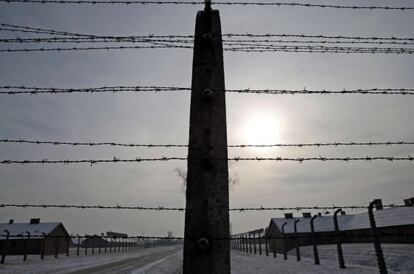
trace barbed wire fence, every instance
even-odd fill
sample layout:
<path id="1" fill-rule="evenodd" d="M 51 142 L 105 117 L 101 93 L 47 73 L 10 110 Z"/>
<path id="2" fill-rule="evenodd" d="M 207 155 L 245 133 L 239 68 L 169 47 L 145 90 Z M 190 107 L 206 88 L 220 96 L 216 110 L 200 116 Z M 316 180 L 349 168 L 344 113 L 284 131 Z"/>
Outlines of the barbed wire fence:
<path id="1" fill-rule="evenodd" d="M 249 34 L 228 33 L 223 35 L 223 46 L 225 51 L 236 52 L 286 52 L 331 53 L 386 54 L 413 54 L 413 37 L 357 37 L 338 35 L 334 36 L 318 35 L 290 34 Z M 98 43 L 102 46 L 81 46 L 59 47 L 41 47 L 29 48 L 15 47 L 0 48 L 0 52 L 35 52 L 68 51 L 107 50 L 140 49 L 192 49 L 193 35 L 177 35 L 173 34 L 165 35 L 143 35 L 121 36 L 106 36 L 76 33 L 40 28 L 0 23 L 0 31 L 7 32 L 15 32 L 30 33 L 46 35 L 59 35 L 54 37 L 21 37 L 0 39 L 0 43 L 19 45 L 24 44 L 54 43 L 65 44 L 70 43 L 75 44 L 85 43 L 94 44 Z M 133 43 L 139 45 L 132 45 L 108 46 L 107 43 Z M 349 44 L 359 44 L 364 46 L 349 46 Z M 278 36 L 278 40 L 270 39 Z M 244 37 L 249 39 L 239 39 Z"/>
<path id="2" fill-rule="evenodd" d="M 249 34 L 228 33 L 223 35 L 224 50 L 232 52 L 289 52 L 359 54 L 414 54 L 414 37 L 374 37 L 285 34 Z M 55 37 L 21 37 L 0 39 L 1 44 L 14 44 L 12 48 L 0 48 L 0 52 L 34 52 L 139 49 L 193 49 L 193 35 L 144 35 L 122 36 L 100 36 L 0 23 L 0 31 L 14 33 L 50 35 Z M 142 86 L 121 86 L 90 88 L 50 88 L 19 86 L 0 86 L 0 95 L 39 94 L 106 93 L 135 92 L 189 92 L 192 88 L 182 87 Z M 257 89 L 234 89 L 224 90 L 228 93 L 281 95 L 338 94 L 377 95 L 414 95 L 414 88 L 373 88 L 372 89 L 336 90 L 309 90 Z M 403 6 L 353 5 L 340 5 L 285 2 L 249 2 L 215 1 L 213 5 L 232 6 L 266 6 L 378 11 L 413 11 L 414 7 Z M 409 155 L 405 157 L 389 156 L 340 157 L 242 157 L 236 156 L 218 160 L 229 161 L 273 161 L 278 162 L 285 161 L 302 163 L 308 161 L 339 161 L 343 162 L 358 161 L 368 162 L 375 161 L 414 161 L 413 157 Z M 87 4 L 96 5 L 100 4 L 149 5 L 204 5 L 204 2 L 187 1 L 87 0 L 0 0 L 1 4 Z M 158 206 L 153 207 L 110 205 L 45 204 L 23 203 L 0 203 L 0 208 L 12 207 L 17 208 L 97 209 L 151 211 L 171 211 L 184 212 L 186 208 Z M 127 163 L 156 162 L 177 160 L 186 161 L 188 157 L 171 157 L 164 156 L 156 158 L 145 158 L 123 159 L 115 157 L 111 159 L 50 160 L 46 159 L 36 160 L 0 160 L 0 164 L 71 164 L 86 163 L 92 165 L 99 163 Z M 188 148 L 183 144 L 152 144 L 105 142 L 94 142 L 44 141 L 21 139 L 1 139 L 0 143 L 4 143 L 82 146 L 114 146 L 125 147 L 170 148 L 177 147 Z M 269 147 L 286 147 L 369 146 L 414 145 L 412 141 L 393 141 L 373 142 L 329 142 L 270 144 L 243 144 L 229 145 L 228 148 Z M 242 207 L 230 208 L 231 212 L 266 211 L 340 210 L 338 209 L 364 210 L 370 207 L 359 205 L 351 205 L 337 206 L 264 207 Z M 101 235 L 100 237 L 110 240 L 105 245 L 105 254 L 109 245 L 119 238 L 118 249 L 130 250 L 138 247 L 138 240 L 182 241 L 183 237 L 157 236 L 132 236 L 114 237 Z M 44 242 L 47 238 L 57 241 L 55 255 L 59 254 L 58 246 L 61 239 L 67 240 L 78 239 L 77 248 L 77 255 L 79 255 L 80 239 L 88 240 L 97 235 L 74 236 L 70 235 L 63 236 L 27 235 L 27 239 L 38 238 Z M 241 252 L 244 241 L 256 241 L 257 237 L 246 237 L 239 234 L 228 238 L 210 238 L 214 240 L 230 240 L 237 243 L 231 246 Z M 82 46 L 30 47 L 41 43 L 74 44 L 87 43 L 92 44 L 99 43 L 104 45 L 94 46 Z M 0 234 L 7 242 L 14 239 L 24 239 L 24 234 Z M 399 208 L 412 207 L 412 205 L 386 204 L 384 208 Z M 286 240 L 284 236 L 267 236 L 265 240 Z M 104 43 L 134 43 L 134 45 L 122 45 L 108 46 Z M 293 239 L 315 237 L 308 235 L 293 235 Z M 382 232 L 381 236 L 396 236 L 396 233 L 387 234 Z M 2 262 L 4 262 L 5 252 L 3 247 Z M 85 243 L 85 255 L 88 251 L 88 245 Z M 354 236 L 367 237 L 366 233 Z M 69 243 L 67 243 L 67 255 L 69 256 Z M 97 246 L 92 246 L 92 254 Z M 337 238 L 337 234 L 328 236 Z M 102 245 L 98 247 L 100 254 Z"/>

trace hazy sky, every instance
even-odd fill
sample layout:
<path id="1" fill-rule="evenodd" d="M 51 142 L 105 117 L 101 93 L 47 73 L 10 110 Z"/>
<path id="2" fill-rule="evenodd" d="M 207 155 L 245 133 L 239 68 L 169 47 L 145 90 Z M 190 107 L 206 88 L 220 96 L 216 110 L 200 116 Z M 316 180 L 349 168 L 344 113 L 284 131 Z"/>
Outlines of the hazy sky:
<path id="1" fill-rule="evenodd" d="M 190 93 L 129 94 L 6 96 L 0 97 L 0 138 L 19 138 L 68 141 L 104 141 L 146 143 L 188 143 Z M 228 144 L 263 142 L 280 143 L 309 142 L 414 140 L 414 97 L 406 96 L 309 95 L 283 96 L 227 94 Z M 346 204 L 366 204 L 374 198 L 384 198 L 385 202 L 399 202 L 401 197 L 414 196 L 414 163 L 402 162 L 343 163 L 329 162 L 302 163 L 245 162 L 230 164 L 230 172 L 240 179 L 230 194 L 231 206 L 292 206 Z M 56 203 L 159 206 L 185 206 L 185 199 L 181 189 L 181 180 L 174 171 L 177 167 L 185 170 L 185 161 L 130 164 L 66 165 L 0 165 L 0 203 Z M 126 50 L 48 53 L 0 53 L 0 85 L 23 85 L 45 87 L 96 87 L 108 85 L 163 85 L 191 86 L 192 51 L 187 49 L 161 49 L 157 50 Z M 224 57 L 226 88 L 346 89 L 361 88 L 414 88 L 414 57 L 410 55 L 381 55 L 298 53 L 226 53 Z M 0 4 L 0 22 L 100 35 L 193 34 L 197 6 L 48 5 Z M 220 7 L 223 33 L 282 33 L 369 36 L 393 36 L 413 37 L 414 13 L 393 11 L 359 11 L 300 8 Z M 3 208 L 0 212 L 0 223 L 12 218 L 25 222 L 31 217 L 39 217 L 44 221 L 63 221 L 70 233 L 98 233 L 110 230 L 138 234 L 165 235 L 168 230 L 179 236 L 183 235 L 184 214 L 172 212 L 142 212 L 101 210 L 25 209 Z M 58 159 L 133 158 L 137 157 L 186 156 L 186 149 L 95 148 L 37 145 L 0 144 L 0 159 Z M 229 156 L 282 156 L 286 157 L 327 156 L 401 156 L 414 155 L 414 149 L 409 146 L 392 147 L 326 148 L 293 148 L 229 150 Z M 280 212 L 256 213 L 232 213 L 231 220 L 234 232 L 267 226 L 270 216 L 280 216 Z M 411 1 L 360 1 L 346 3 L 408 5 L 412 5 Z M 0 33 L 1 37 L 14 37 L 9 33 Z M 341 1 L 321 1 L 327 3 L 345 3 Z M 272 139 L 262 138 L 263 134 L 271 135 Z"/>

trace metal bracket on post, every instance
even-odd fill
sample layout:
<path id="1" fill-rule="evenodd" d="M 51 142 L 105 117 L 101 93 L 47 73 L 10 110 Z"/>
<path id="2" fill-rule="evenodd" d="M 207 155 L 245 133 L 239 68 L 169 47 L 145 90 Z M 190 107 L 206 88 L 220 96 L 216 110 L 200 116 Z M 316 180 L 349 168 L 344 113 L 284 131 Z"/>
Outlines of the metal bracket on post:
<path id="1" fill-rule="evenodd" d="M 345 267 L 345 264 L 343 254 L 342 246 L 338 222 L 337 218 L 338 213 L 342 212 L 342 209 L 337 209 L 334 213 L 334 217 L 333 215 L 334 220 L 335 234 L 336 235 L 337 249 L 339 263 L 339 267 L 342 269 L 346 268 Z"/>
<path id="2" fill-rule="evenodd" d="M 316 238 L 314 225 L 314 221 L 317 217 L 317 215 L 315 215 L 311 218 L 310 222 L 312 237 L 313 251 L 314 255 L 314 259 L 315 265 L 319 265 L 320 263 L 318 250 Z"/>
<path id="3" fill-rule="evenodd" d="M 381 245 L 380 240 L 376 226 L 375 217 L 373 212 L 373 208 L 374 206 L 378 207 L 382 207 L 382 204 L 380 199 L 375 199 L 370 203 L 368 207 L 368 211 L 369 219 L 373 237 L 376 256 L 379 270 L 380 274 L 386 274 L 388 273 Z"/>

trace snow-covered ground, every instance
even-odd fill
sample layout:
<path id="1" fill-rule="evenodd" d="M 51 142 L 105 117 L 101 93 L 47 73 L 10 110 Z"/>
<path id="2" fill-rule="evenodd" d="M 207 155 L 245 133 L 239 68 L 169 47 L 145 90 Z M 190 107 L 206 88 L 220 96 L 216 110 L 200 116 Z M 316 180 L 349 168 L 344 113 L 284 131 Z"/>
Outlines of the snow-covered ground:
<path id="1" fill-rule="evenodd" d="M 131 273 L 141 268 L 145 270 L 150 265 L 157 261 L 157 264 L 161 263 L 163 259 L 182 250 L 182 246 L 170 246 L 166 247 L 160 247 L 141 249 L 116 253 L 98 254 L 96 250 L 94 255 L 87 255 L 66 257 L 65 255 L 60 255 L 57 259 L 52 256 L 46 256 L 44 260 L 40 260 L 40 255 L 29 255 L 26 262 L 22 262 L 22 256 L 6 256 L 6 264 L 0 266 L 0 273 L 11 274 L 23 273 L 27 274 L 48 273 L 103 273 L 102 266 L 106 269 L 114 269 L 125 270 L 126 267 L 128 271 L 124 271 L 121 273 Z M 109 273 L 117 273 L 115 270 Z"/>
<path id="2" fill-rule="evenodd" d="M 42 262 L 37 258 L 31 258 L 25 263 L 21 261 L 21 257 L 17 258 L 8 257 L 7 265 L 0 266 L 0 273 L 120 273 L 143 274 L 180 274 L 182 267 L 182 246 L 174 247 L 159 247 L 126 252 L 76 257 L 68 257 L 63 256 L 56 259 L 50 256 Z M 278 273 L 362 273 L 378 273 L 377 265 L 374 250 L 372 244 L 344 244 L 343 248 L 345 257 L 346 269 L 339 269 L 338 265 L 335 245 L 319 246 L 321 265 L 314 265 L 312 247 L 301 247 L 302 261 L 297 262 L 294 249 L 289 252 L 288 260 L 283 260 L 282 254 L 278 254 L 276 259 L 270 253 L 268 258 L 263 252 L 263 256 L 233 251 L 231 259 L 232 269 L 232 274 L 242 274 L 253 273 L 257 274 Z M 405 245 L 387 244 L 383 247 L 389 273 L 414 273 L 414 245 Z"/>
<path id="3" fill-rule="evenodd" d="M 401 271 L 407 273 L 414 273 L 414 245 L 406 244 L 408 245 L 400 244 L 382 244 L 382 247 L 386 264 L 388 269 L 394 271 Z M 343 244 L 342 247 L 344 256 L 345 264 L 349 263 L 354 264 L 368 266 L 377 267 L 377 263 L 373 244 Z M 337 261 L 337 252 L 336 245 L 322 245 L 318 247 L 321 264 L 323 265 L 325 261 Z M 300 248 L 302 256 L 313 258 L 313 248 L 310 246 Z M 291 250 L 288 255 L 292 259 L 296 258 L 295 250 Z"/>

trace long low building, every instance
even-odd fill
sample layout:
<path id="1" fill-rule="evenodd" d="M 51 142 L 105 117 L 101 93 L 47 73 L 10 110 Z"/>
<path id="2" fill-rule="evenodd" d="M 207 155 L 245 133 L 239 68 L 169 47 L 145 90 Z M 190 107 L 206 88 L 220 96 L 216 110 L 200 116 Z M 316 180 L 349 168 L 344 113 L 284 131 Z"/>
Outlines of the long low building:
<path id="1" fill-rule="evenodd" d="M 287 213 L 284 218 L 272 218 L 266 232 L 266 237 L 275 238 L 270 240 L 270 249 L 274 248 L 278 251 L 282 251 L 285 243 L 287 251 L 296 246 L 296 240 L 299 246 L 311 245 L 313 240 L 311 229 L 311 213 L 305 213 L 300 217 L 294 217 L 293 214 Z M 407 207 L 402 207 L 388 208 L 384 209 L 380 208 L 374 211 L 375 221 L 383 243 L 414 243 L 414 207 L 411 206 Z M 341 241 L 344 243 L 368 243 L 373 241 L 372 232 L 369 219 L 368 212 L 349 215 L 342 214 L 337 217 Z M 318 244 L 334 244 L 336 241 L 336 236 L 333 215 L 323 215 L 319 214 L 314 223 L 315 238 Z M 294 231 L 294 223 L 297 219 L 297 235 Z M 284 235 L 281 231 L 284 224 Z"/>
<path id="2" fill-rule="evenodd" d="M 70 243 L 69 235 L 63 224 L 59 222 L 40 223 L 40 219 L 31 219 L 29 223 L 16 223 L 12 220 L 7 223 L 0 223 L 0 233 L 3 237 L 0 237 L 0 251 L 4 250 L 6 255 L 18 255 L 27 253 L 28 254 L 41 254 L 43 249 L 45 255 L 55 254 L 56 250 L 59 254 L 64 253 L 68 250 Z M 6 238 L 7 232 L 11 235 L 8 239 Z"/>

